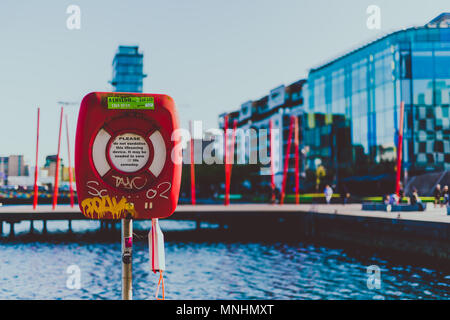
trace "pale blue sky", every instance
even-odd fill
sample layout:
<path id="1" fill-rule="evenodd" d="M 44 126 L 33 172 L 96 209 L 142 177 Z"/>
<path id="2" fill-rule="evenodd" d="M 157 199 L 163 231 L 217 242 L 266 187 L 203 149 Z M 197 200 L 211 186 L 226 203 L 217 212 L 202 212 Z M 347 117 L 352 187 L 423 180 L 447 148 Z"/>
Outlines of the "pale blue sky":
<path id="1" fill-rule="evenodd" d="M 57 136 L 60 107 L 56 101 L 80 101 L 84 95 L 92 91 L 111 91 L 109 82 L 112 72 L 111 63 L 118 44 L 138 44 L 144 53 L 144 70 L 149 76 L 144 81 L 144 92 L 170 94 L 177 103 L 182 126 L 187 127 L 188 120 L 203 120 L 206 128 L 217 126 L 217 117 L 220 112 L 235 110 L 245 101 L 259 98 L 278 85 L 287 84 L 306 76 L 309 69 L 338 55 L 387 33 L 406 27 L 423 25 L 441 12 L 450 11 L 449 0 L 414 1 L 410 0 L 383 1 L 377 0 L 324 0 L 236 1 L 191 0 L 147 1 L 79 1 L 16 1 L 2 0 L 0 4 L 0 92 L 1 96 L 0 155 L 24 154 L 30 165 L 34 165 L 36 118 L 36 108 L 41 106 L 40 166 L 47 154 L 55 154 L 57 150 Z M 66 9 L 71 3 L 81 7 L 81 30 L 66 29 Z M 366 8 L 373 4 L 381 7 L 381 30 L 368 30 Z M 73 149 L 78 106 L 68 106 L 71 143 Z M 62 144 L 62 157 L 67 165 L 67 146 L 64 134 Z"/>

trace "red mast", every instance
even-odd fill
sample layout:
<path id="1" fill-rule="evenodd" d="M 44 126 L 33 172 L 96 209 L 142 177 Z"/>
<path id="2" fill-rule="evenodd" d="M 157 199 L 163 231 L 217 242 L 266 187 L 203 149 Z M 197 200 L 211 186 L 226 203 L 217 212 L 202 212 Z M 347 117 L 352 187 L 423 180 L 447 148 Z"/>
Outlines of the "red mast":
<path id="1" fill-rule="evenodd" d="M 285 158 L 283 172 L 282 190 L 281 193 L 280 204 L 284 203 L 287 174 L 288 169 L 290 152 L 292 136 L 293 132 L 294 121 L 294 117 L 291 116 L 290 119 L 289 133 L 286 151 L 285 154 Z"/>
<path id="2" fill-rule="evenodd" d="M 274 168 L 273 148 L 273 136 L 272 132 L 273 128 L 273 123 L 271 118 L 269 121 L 269 132 L 270 152 L 270 157 L 271 165 L 270 163 L 271 177 L 271 188 L 272 192 L 271 201 L 274 202 L 275 202 L 275 187 Z"/>
<path id="3" fill-rule="evenodd" d="M 224 154 L 225 162 L 224 166 L 225 172 L 225 188 L 224 205 L 229 205 L 229 186 L 230 182 L 229 177 L 228 171 L 229 173 L 228 158 L 228 141 L 227 137 L 228 125 L 228 116 L 227 114 L 224 118 L 225 123 L 224 124 Z"/>
<path id="4" fill-rule="evenodd" d="M 52 207 L 53 211 L 56 208 L 58 195 L 59 181 L 59 177 L 60 157 L 60 153 L 61 135 L 62 129 L 63 111 L 63 107 L 61 107 L 60 124 L 59 128 L 58 147 L 56 163 L 55 176 L 54 186 L 53 201 Z"/>
<path id="5" fill-rule="evenodd" d="M 404 113 L 404 102 L 402 101 L 400 105 L 400 118 L 398 138 L 397 162 L 396 183 L 396 193 L 398 197 L 400 193 L 400 179 L 401 175 L 402 155 L 402 151 L 403 133 Z"/>
<path id="6" fill-rule="evenodd" d="M 189 122 L 191 138 L 190 145 L 190 166 L 191 172 L 190 170 L 191 176 L 191 201 L 192 205 L 195 205 L 196 203 L 195 182 L 195 175 L 194 156 L 194 141 L 193 136 L 192 121 Z"/>
<path id="7" fill-rule="evenodd" d="M 231 147 L 230 156 L 231 160 L 229 166 L 229 182 L 231 185 L 231 180 L 232 166 L 234 162 L 235 141 L 236 135 L 237 124 L 237 120 L 234 120 L 233 125 L 232 138 L 231 143 Z"/>
<path id="8" fill-rule="evenodd" d="M 66 120 L 66 133 L 67 137 L 68 155 L 69 175 L 69 180 L 70 200 L 70 204 L 73 209 L 74 205 L 74 200 L 73 181 L 73 175 L 71 163 L 70 143 L 69 135 L 68 118 L 67 113 L 65 118 Z"/>
<path id="9" fill-rule="evenodd" d="M 300 179 L 299 172 L 299 134 L 298 117 L 294 115 L 295 133 L 294 141 L 295 153 L 295 198 L 296 204 L 299 204 L 299 177 Z"/>
<path id="10" fill-rule="evenodd" d="M 39 173 L 38 164 L 38 155 L 39 137 L 39 133 L 40 113 L 40 109 L 38 106 L 37 113 L 37 129 L 36 148 L 35 168 L 34 185 L 34 192 L 33 205 L 33 209 L 36 209 L 38 200 L 38 187 L 37 183 L 38 179 L 38 171 Z"/>

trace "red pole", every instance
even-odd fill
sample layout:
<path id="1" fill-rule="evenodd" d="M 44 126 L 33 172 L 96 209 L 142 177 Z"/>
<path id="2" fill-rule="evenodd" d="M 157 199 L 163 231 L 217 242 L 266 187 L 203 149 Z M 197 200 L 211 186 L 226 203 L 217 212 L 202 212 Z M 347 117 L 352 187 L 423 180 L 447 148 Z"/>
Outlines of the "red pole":
<path id="1" fill-rule="evenodd" d="M 192 121 L 189 122 L 191 136 L 190 147 L 190 159 L 191 165 L 190 163 L 191 173 L 191 201 L 192 205 L 195 205 L 196 203 L 195 182 L 195 175 L 194 156 L 194 141 L 193 136 Z"/>
<path id="2" fill-rule="evenodd" d="M 289 156 L 291 145 L 292 135 L 293 131 L 294 119 L 292 116 L 290 119 L 289 135 L 288 138 L 288 142 L 285 155 L 285 159 L 283 171 L 282 191 L 281 192 L 280 204 L 284 203 L 285 192 L 287 175 L 288 168 L 289 162 Z"/>
<path id="3" fill-rule="evenodd" d="M 270 152 L 270 159 L 271 163 L 270 167 L 271 173 L 271 188 L 272 192 L 271 201 L 274 202 L 275 200 L 275 187 L 274 168 L 273 148 L 273 136 L 272 132 L 273 128 L 273 123 L 271 119 L 269 121 L 269 132 Z"/>
<path id="4" fill-rule="evenodd" d="M 38 153 L 39 137 L 39 133 L 40 113 L 40 109 L 38 106 L 37 115 L 37 129 L 36 148 L 36 152 L 35 167 L 34 186 L 34 190 L 33 207 L 34 211 L 37 207 L 38 199 L 38 187 L 37 183 L 38 179 L 38 171 L 39 173 L 38 164 Z"/>
<path id="5" fill-rule="evenodd" d="M 294 117 L 295 133 L 294 141 L 295 151 L 295 194 L 296 204 L 299 204 L 299 177 L 300 179 L 299 172 L 299 136 L 298 117 L 296 116 Z"/>
<path id="6" fill-rule="evenodd" d="M 400 193 L 400 180 L 401 174 L 402 154 L 403 131 L 404 115 L 404 102 L 402 101 L 400 105 L 400 118 L 398 138 L 397 162 L 396 183 L 396 193 L 398 197 Z"/>
<path id="7" fill-rule="evenodd" d="M 70 204 L 73 209 L 74 206 L 74 193 L 72 183 L 73 185 L 73 175 L 71 163 L 70 145 L 69 132 L 68 122 L 68 118 L 67 113 L 65 118 L 66 120 L 66 133 L 67 137 L 68 155 L 69 175 L 69 180 L 70 200 Z"/>
<path id="8" fill-rule="evenodd" d="M 234 160 L 235 142 L 236 133 L 237 125 L 237 120 L 234 120 L 233 125 L 232 138 L 231 142 L 230 161 L 231 162 L 229 165 L 229 182 L 231 185 L 232 164 L 233 166 Z"/>
<path id="9" fill-rule="evenodd" d="M 59 128 L 58 147 L 56 163 L 55 178 L 54 185 L 53 202 L 52 207 L 53 211 L 56 208 L 58 195 L 59 181 L 59 175 L 60 157 L 60 153 L 61 133 L 62 129 L 63 111 L 63 107 L 61 107 L 60 124 Z"/>
<path id="10" fill-rule="evenodd" d="M 229 183 L 230 185 L 228 170 L 229 172 L 228 159 L 228 141 L 227 137 L 228 123 L 228 115 L 226 115 L 224 119 L 225 120 L 224 127 L 224 133 L 225 131 L 224 138 L 224 145 L 225 171 L 225 188 L 224 205 L 229 205 Z"/>

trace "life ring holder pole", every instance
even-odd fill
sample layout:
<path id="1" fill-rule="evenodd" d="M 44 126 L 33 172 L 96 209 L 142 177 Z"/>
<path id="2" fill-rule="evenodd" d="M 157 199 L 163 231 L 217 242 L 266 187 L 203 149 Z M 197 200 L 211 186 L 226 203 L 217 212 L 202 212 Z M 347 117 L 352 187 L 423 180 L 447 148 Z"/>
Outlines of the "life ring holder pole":
<path id="1" fill-rule="evenodd" d="M 128 217 L 121 220 L 121 232 L 122 254 L 122 300 L 132 300 L 132 255 L 133 235 L 133 223 L 132 218 Z"/>

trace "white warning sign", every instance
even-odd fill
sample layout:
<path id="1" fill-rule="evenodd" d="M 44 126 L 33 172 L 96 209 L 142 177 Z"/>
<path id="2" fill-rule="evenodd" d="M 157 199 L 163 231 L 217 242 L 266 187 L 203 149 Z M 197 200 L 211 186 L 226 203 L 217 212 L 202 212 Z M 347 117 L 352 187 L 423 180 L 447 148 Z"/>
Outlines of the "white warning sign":
<path id="1" fill-rule="evenodd" d="M 109 151 L 109 156 L 113 165 L 119 170 L 126 172 L 135 172 L 143 168 L 147 162 L 149 157 L 149 147 L 145 140 L 142 136 L 132 133 L 126 133 L 116 137 L 111 144 Z"/>

